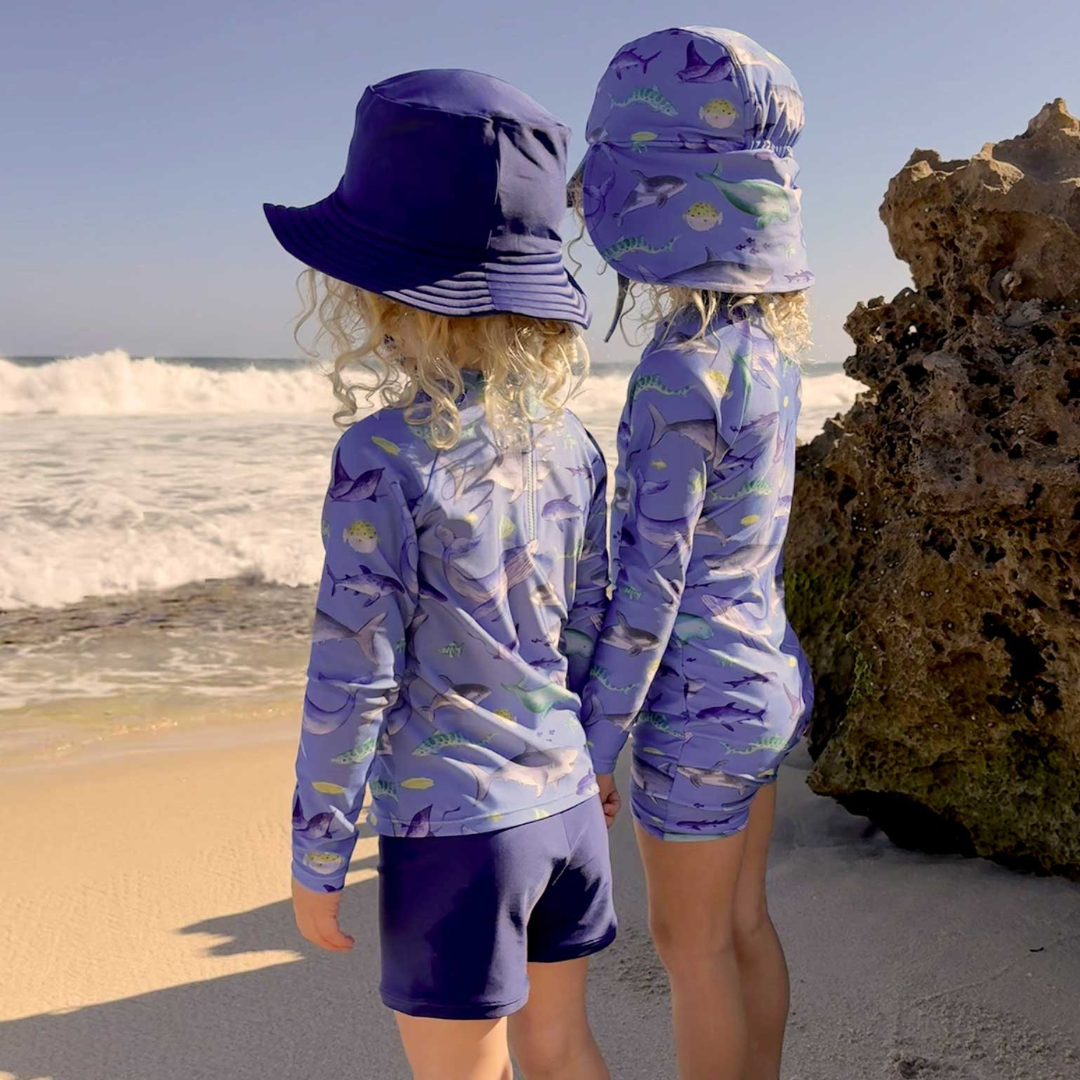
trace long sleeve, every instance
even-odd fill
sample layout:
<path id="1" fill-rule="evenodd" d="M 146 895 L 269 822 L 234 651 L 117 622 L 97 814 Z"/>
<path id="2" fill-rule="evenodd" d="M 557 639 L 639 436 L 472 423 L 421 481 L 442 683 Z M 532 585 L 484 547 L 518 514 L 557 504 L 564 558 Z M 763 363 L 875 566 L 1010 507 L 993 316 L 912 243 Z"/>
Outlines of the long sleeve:
<path id="1" fill-rule="evenodd" d="M 725 355 L 653 353 L 632 378 L 626 414 L 629 430 L 620 447 L 620 480 L 625 486 L 625 512 L 619 537 L 613 537 L 618 572 L 583 697 L 585 725 L 596 772 L 611 772 L 645 699 L 672 633 L 685 585 L 692 545 L 710 478 L 738 432 L 744 399 L 741 362 Z"/>
<path id="2" fill-rule="evenodd" d="M 416 538 L 406 496 L 383 456 L 354 427 L 341 438 L 334 453 L 332 478 L 324 504 L 322 526 L 325 560 L 317 601 L 296 769 L 297 782 L 293 803 L 293 875 L 303 885 L 321 892 L 342 888 L 356 839 L 355 825 L 386 716 L 397 699 L 404 662 L 405 630 L 416 602 Z"/>
<path id="3" fill-rule="evenodd" d="M 603 622 L 609 584 L 609 567 L 607 537 L 607 468 L 602 452 L 590 436 L 595 454 L 593 465 L 593 493 L 588 513 L 583 544 L 577 563 L 576 582 L 573 603 L 565 624 L 561 647 L 568 660 L 568 688 L 578 695 L 584 689 L 597 639 Z"/>

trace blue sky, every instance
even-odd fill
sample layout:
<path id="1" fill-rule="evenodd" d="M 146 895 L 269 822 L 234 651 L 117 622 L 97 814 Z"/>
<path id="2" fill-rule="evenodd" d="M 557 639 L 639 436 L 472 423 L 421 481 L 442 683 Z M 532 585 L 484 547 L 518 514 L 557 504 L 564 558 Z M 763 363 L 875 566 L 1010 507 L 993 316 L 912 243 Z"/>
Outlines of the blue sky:
<path id="1" fill-rule="evenodd" d="M 841 323 L 857 300 L 894 292 L 908 283 L 907 269 L 894 258 L 876 212 L 887 183 L 916 146 L 936 148 L 948 157 L 971 155 L 981 144 L 1018 133 L 1046 100 L 1063 95 L 1080 112 L 1080 7 L 1069 0 L 908 1 L 901 6 L 851 0 L 759 0 L 742 11 L 717 4 L 597 0 L 345 2 L 338 0 L 189 0 L 176 4 L 107 0 L 91 3 L 8 0 L 0 15 L 0 355 L 81 354 L 119 346 L 136 354 L 294 356 L 290 333 L 296 264 L 276 246 L 261 216 L 262 201 L 309 203 L 332 191 L 341 172 L 356 101 L 367 84 L 409 68 L 456 66 L 488 71 L 520 85 L 575 128 L 575 159 L 596 82 L 620 43 L 666 25 L 720 24 L 746 32 L 783 57 L 799 77 L 807 102 L 807 128 L 798 149 L 808 242 L 820 285 L 814 290 L 817 356 L 836 363 L 849 351 Z M 581 279 L 595 302 L 598 327 L 609 319 L 612 288 L 590 259 Z"/>

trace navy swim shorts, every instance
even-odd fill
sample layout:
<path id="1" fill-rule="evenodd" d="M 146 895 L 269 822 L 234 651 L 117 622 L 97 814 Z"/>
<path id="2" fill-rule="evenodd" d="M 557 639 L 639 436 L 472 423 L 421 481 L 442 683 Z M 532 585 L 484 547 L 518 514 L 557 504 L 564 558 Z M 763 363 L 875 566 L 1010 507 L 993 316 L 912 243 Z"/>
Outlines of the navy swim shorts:
<path id="1" fill-rule="evenodd" d="M 386 1006 L 412 1016 L 461 1020 L 487 1019 L 510 1015 L 528 1001 L 527 963 L 556 963 L 586 956 L 604 949 L 616 937 L 607 831 L 600 801 L 594 797 L 551 817 L 499 831 L 469 835 L 417 838 L 381 837 L 379 867 L 382 968 L 381 995 Z"/>

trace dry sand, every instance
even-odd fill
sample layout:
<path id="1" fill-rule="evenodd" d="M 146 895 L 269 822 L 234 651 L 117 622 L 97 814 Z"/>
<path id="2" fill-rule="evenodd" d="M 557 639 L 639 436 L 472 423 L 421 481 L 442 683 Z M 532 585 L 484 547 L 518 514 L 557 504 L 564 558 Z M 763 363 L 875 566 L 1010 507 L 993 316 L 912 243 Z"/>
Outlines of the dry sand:
<path id="1" fill-rule="evenodd" d="M 252 727 L 215 733 L 213 744 L 182 746 L 162 735 L 119 757 L 6 773 L 0 780 L 0 1076 L 17 1080 L 281 1080 L 314 1077 L 407 1080 L 390 1015 L 379 1003 L 374 838 L 361 838 L 344 900 L 344 925 L 358 940 L 353 954 L 326 955 L 302 945 L 291 924 L 286 857 L 293 734 L 276 720 L 254 745 Z M 835 805 L 810 794 L 803 781 L 806 761 L 798 756 L 781 770 L 781 805 L 770 875 L 772 906 L 794 976 L 784 1080 L 868 1080 L 914 1077 L 966 1080 L 1074 1079 L 1080 1076 L 1080 887 L 1066 882 L 1022 876 L 987 863 L 901 852 Z M 641 876 L 626 815 L 612 834 L 622 927 L 619 941 L 595 963 L 592 1016 L 616 1080 L 664 1080 L 672 1076 L 665 982 L 648 943 Z"/>

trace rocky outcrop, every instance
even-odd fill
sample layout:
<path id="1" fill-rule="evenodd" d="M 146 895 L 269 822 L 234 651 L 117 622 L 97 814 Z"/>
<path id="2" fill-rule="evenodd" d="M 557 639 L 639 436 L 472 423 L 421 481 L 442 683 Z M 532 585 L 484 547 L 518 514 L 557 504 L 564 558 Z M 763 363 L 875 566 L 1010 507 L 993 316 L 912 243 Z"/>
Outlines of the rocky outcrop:
<path id="1" fill-rule="evenodd" d="M 795 504 L 786 556 L 788 609 L 816 672 L 817 702 L 810 732 L 813 789 L 876 821 L 898 844 L 990 856 L 1026 867 L 1080 876 L 1080 125 L 1060 100 L 1044 107 L 1022 136 L 985 147 L 969 161 L 943 161 L 932 151 L 917 151 L 890 184 L 881 212 L 896 253 L 911 266 L 915 289 L 857 306 L 846 324 L 857 348 L 844 369 L 871 389 L 799 454 Z"/>

